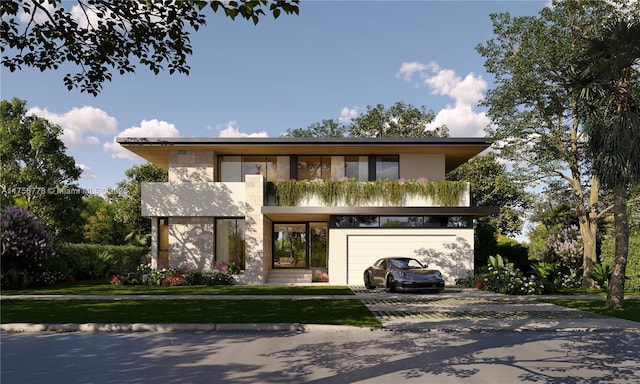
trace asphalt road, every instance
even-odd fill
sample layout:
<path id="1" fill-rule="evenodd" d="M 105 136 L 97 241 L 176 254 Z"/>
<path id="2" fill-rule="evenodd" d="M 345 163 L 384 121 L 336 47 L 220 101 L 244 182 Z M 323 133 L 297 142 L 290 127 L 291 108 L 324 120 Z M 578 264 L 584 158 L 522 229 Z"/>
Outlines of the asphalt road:
<path id="1" fill-rule="evenodd" d="M 86 333 L 80 332 L 58 333 L 2 333 L 0 341 L 1 355 L 1 382 L 5 384 L 52 383 L 367 383 L 511 383 L 523 382 L 556 383 L 640 383 L 640 332 L 627 331 L 577 332 L 540 331 L 518 332 L 509 331 L 487 332 L 421 332 L 376 330 L 318 330 L 305 333 L 275 332 L 180 332 Z"/>

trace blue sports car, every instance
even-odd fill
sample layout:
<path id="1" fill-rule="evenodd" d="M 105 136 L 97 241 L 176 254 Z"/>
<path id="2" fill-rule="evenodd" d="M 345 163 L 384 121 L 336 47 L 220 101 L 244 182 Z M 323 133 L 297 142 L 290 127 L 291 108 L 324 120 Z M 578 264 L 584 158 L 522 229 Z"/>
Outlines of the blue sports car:
<path id="1" fill-rule="evenodd" d="M 402 257 L 386 257 L 380 259 L 374 263 L 374 265 L 366 269 L 364 273 L 364 284 L 367 289 L 373 289 L 378 287 L 382 287 L 391 292 L 400 291 L 428 291 L 443 292 L 445 284 L 444 278 L 440 271 L 435 269 L 429 269 L 414 258 Z"/>

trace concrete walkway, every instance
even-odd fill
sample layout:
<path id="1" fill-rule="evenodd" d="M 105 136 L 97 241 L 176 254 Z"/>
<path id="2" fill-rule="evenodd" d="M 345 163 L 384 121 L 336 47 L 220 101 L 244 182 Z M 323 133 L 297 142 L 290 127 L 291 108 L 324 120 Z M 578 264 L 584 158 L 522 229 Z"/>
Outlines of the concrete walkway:
<path id="1" fill-rule="evenodd" d="M 188 295 L 133 295 L 87 296 L 40 295 L 0 296 L 0 300 L 149 300 L 167 299 L 236 300 L 307 300 L 311 299 L 360 300 L 367 306 L 383 325 L 384 329 L 392 331 L 445 332 L 546 331 L 611 331 L 640 332 L 640 323 L 576 310 L 541 302 L 548 298 L 592 299 L 592 296 L 510 296 L 469 289 L 452 288 L 438 294 L 393 294 L 378 290 L 369 291 L 361 287 L 351 287 L 355 295 L 306 296 L 276 295 Z M 196 332 L 249 331 L 301 332 L 324 331 L 369 331 L 362 328 L 317 324 L 263 323 L 233 324 L 128 324 L 120 323 L 108 324 L 98 323 L 76 324 L 41 324 L 13 323 L 0 325 L 0 330 L 10 332 L 56 332 L 73 331 L 96 332 L 162 332 L 185 331 Z M 637 295 L 628 298 L 628 300 L 640 299 Z"/>

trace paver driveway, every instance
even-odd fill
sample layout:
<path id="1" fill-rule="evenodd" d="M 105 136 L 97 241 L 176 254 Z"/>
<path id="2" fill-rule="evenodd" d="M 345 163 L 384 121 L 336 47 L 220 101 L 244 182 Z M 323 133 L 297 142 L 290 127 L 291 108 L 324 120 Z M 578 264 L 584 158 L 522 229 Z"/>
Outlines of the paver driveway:
<path id="1" fill-rule="evenodd" d="M 541 297 L 533 296 L 510 296 L 468 289 L 451 288 L 442 293 L 388 293 L 381 289 L 368 290 L 363 287 L 350 287 L 356 294 L 388 330 L 447 330 L 451 331 L 540 330 L 550 330 L 637 329 L 640 323 L 572 309 L 541 302 Z"/>

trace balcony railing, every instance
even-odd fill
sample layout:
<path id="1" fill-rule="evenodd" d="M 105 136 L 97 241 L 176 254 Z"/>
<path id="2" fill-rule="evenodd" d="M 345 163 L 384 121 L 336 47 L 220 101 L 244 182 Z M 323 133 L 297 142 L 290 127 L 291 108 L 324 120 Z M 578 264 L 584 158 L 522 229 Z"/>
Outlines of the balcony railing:
<path id="1" fill-rule="evenodd" d="M 396 180 L 390 180 L 386 179 L 367 182 L 363 182 L 352 179 L 342 180 L 291 180 L 279 182 L 270 182 L 266 184 L 265 201 L 267 205 L 290 206 L 469 206 L 469 186 L 468 182 L 450 181 L 431 182 L 418 179 Z"/>

